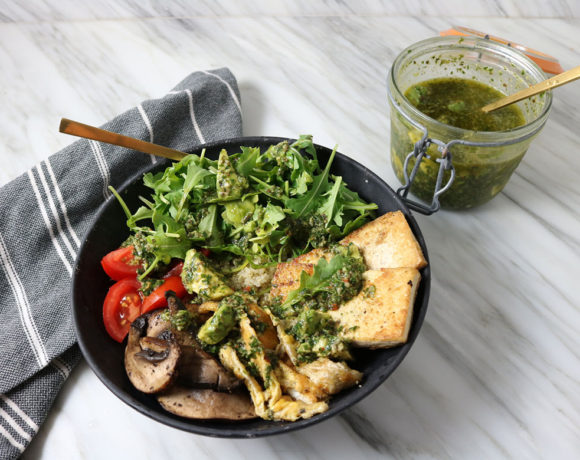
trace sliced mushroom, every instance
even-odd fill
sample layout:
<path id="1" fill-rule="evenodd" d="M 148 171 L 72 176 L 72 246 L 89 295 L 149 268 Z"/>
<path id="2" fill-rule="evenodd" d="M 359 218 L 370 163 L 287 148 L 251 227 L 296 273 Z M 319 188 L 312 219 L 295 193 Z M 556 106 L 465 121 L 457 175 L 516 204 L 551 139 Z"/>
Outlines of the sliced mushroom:
<path id="1" fill-rule="evenodd" d="M 157 310 L 150 313 L 146 335 L 149 337 L 157 337 L 165 331 L 169 330 L 171 326 L 170 323 L 162 318 L 162 314 L 165 310 Z"/>
<path id="2" fill-rule="evenodd" d="M 248 393 L 222 393 L 214 391 L 210 389 L 191 389 L 176 385 L 167 391 L 157 396 L 158 401 L 164 409 L 179 416 L 195 419 L 245 420 L 257 417 L 256 416 L 253 405 L 247 394 Z"/>
<path id="3" fill-rule="evenodd" d="M 174 381 L 177 376 L 178 363 L 181 353 L 180 348 L 172 334 L 167 334 L 154 340 L 142 339 L 147 327 L 148 315 L 143 315 L 135 320 L 132 324 L 129 333 L 127 346 L 125 350 L 125 368 L 130 381 L 138 390 L 149 394 L 159 392 L 169 387 Z"/>
<path id="4" fill-rule="evenodd" d="M 241 386 L 242 382 L 230 372 L 221 365 L 218 360 L 211 355 L 202 350 L 194 336 L 190 333 L 186 331 L 177 331 L 173 330 L 172 333 L 180 347 L 181 355 L 178 365 L 178 381 L 182 384 L 193 387 L 202 388 L 212 388 L 221 391 L 231 391 Z M 151 314 L 147 331 L 147 336 L 152 337 L 163 337 L 170 329 L 170 323 L 161 318 L 162 311 L 156 311 Z"/>
<path id="5" fill-rule="evenodd" d="M 159 338 L 151 337 L 142 337 L 139 341 L 142 351 L 136 353 L 135 356 L 142 357 L 146 359 L 151 362 L 157 362 L 162 361 L 168 357 L 170 348 L 167 341 Z"/>
<path id="6" fill-rule="evenodd" d="M 179 374 L 178 381 L 183 384 L 194 387 L 201 388 L 212 388 L 221 391 L 231 391 L 242 386 L 242 381 L 235 376 L 221 365 L 214 357 L 201 349 L 197 346 L 188 346 L 186 345 L 181 347 L 182 353 L 182 357 L 179 364 Z"/>

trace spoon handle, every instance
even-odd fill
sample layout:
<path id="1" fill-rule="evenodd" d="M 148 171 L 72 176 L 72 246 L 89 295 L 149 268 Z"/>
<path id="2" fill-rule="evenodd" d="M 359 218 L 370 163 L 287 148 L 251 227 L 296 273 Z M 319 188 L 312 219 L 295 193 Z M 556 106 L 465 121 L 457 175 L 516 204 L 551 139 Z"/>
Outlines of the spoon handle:
<path id="1" fill-rule="evenodd" d="M 173 160 L 180 161 L 186 154 L 180 151 L 134 138 L 115 133 L 68 119 L 62 118 L 60 123 L 59 132 L 71 135 L 94 140 L 135 150 Z"/>
<path id="2" fill-rule="evenodd" d="M 481 108 L 481 110 L 486 113 L 506 106 L 537 94 L 563 85 L 580 78 L 580 66 L 578 66 L 537 84 L 496 101 Z"/>

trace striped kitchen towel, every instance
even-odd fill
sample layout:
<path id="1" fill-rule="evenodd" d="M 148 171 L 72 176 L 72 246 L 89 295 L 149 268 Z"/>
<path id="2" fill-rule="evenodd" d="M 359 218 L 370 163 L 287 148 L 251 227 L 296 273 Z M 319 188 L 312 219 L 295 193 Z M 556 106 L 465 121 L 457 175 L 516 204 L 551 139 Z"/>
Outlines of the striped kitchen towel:
<path id="1" fill-rule="evenodd" d="M 0 340 L 2 355 L 0 362 L 0 459 L 18 458 L 39 429 L 64 381 L 81 357 L 75 341 L 71 304 L 71 276 L 80 245 L 100 205 L 110 196 L 108 185 L 117 187 L 142 168 L 156 161 L 155 157 L 94 141 L 78 140 L 0 189 Z M 102 128 L 185 151 L 202 143 L 240 136 L 242 131 L 240 98 L 235 78 L 227 68 L 196 72 L 187 77 L 163 98 L 146 101 L 105 124 Z"/>

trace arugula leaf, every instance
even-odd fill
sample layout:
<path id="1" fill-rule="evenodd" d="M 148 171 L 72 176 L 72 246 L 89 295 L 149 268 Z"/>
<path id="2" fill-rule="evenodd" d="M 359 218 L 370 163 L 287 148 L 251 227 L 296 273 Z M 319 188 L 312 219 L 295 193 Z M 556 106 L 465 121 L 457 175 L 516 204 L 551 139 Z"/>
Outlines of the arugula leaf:
<path id="1" fill-rule="evenodd" d="M 155 247 L 156 251 L 155 252 L 162 262 L 167 264 L 174 258 L 184 259 L 186 253 L 192 246 L 191 242 L 186 237 L 183 229 L 175 233 L 170 234 L 160 231 L 158 231 L 147 237 Z"/>
<path id="2" fill-rule="evenodd" d="M 261 193 L 271 198 L 278 200 L 282 200 L 286 198 L 284 194 L 284 190 L 279 186 L 265 182 L 254 176 L 250 176 L 250 179 L 255 182 L 255 188 Z"/>
<path id="3" fill-rule="evenodd" d="M 188 164 L 187 173 L 183 185 L 183 190 L 182 195 L 177 206 L 176 214 L 175 216 L 176 220 L 180 220 L 185 203 L 193 189 L 195 187 L 203 181 L 207 177 L 212 176 L 211 172 L 199 166 L 193 161 Z"/>
<path id="4" fill-rule="evenodd" d="M 371 211 L 378 209 L 378 206 L 374 203 L 365 203 L 361 201 L 354 201 L 352 202 L 343 202 L 342 204 L 345 210 L 346 209 L 351 210 L 355 210 L 361 212 L 361 213 Z"/>
<path id="5" fill-rule="evenodd" d="M 194 155 L 189 155 L 179 162 L 175 163 L 164 171 L 154 174 L 148 173 L 143 176 L 144 185 L 155 190 L 156 194 L 165 193 L 181 190 L 183 185 L 183 178 L 181 175 L 182 171 L 190 161 L 197 157 Z"/>
<path id="6" fill-rule="evenodd" d="M 340 239 L 346 236 L 353 231 L 359 228 L 363 225 L 368 222 L 368 215 L 362 214 L 351 220 L 348 221 L 342 229 L 339 225 L 332 225 L 328 227 L 328 231 L 331 236 L 336 240 Z"/>
<path id="7" fill-rule="evenodd" d="M 218 214 L 217 209 L 217 205 L 213 204 L 208 207 L 208 211 L 206 215 L 202 218 L 199 224 L 199 230 L 205 237 L 206 235 L 207 245 L 212 246 L 216 246 L 222 243 L 223 237 L 218 227 L 217 220 Z"/>
<path id="8" fill-rule="evenodd" d="M 141 206 L 128 220 L 128 226 L 131 228 L 136 227 L 137 222 L 142 220 L 151 219 L 153 214 L 153 210 L 149 207 L 145 206 Z"/>
<path id="9" fill-rule="evenodd" d="M 313 183 L 312 187 L 304 196 L 287 200 L 285 204 L 286 207 L 292 209 L 294 212 L 294 217 L 297 219 L 311 212 L 316 206 L 321 196 L 328 188 L 329 171 L 336 152 L 336 146 L 332 152 L 324 171 L 313 179 Z"/>
<path id="10" fill-rule="evenodd" d="M 150 252 L 154 257 L 153 261 L 146 266 L 144 272 L 139 275 L 137 279 L 142 280 L 154 270 L 160 262 L 165 264 L 169 264 L 172 258 L 184 259 L 186 252 L 190 249 L 192 245 L 191 241 L 186 238 L 184 228 L 179 233 L 173 234 L 169 234 L 159 230 L 151 234 L 146 237 L 146 244 Z"/>
<path id="11" fill-rule="evenodd" d="M 163 212 L 155 208 L 152 214 L 152 220 L 155 230 L 160 231 L 171 233 L 175 233 L 179 231 L 182 227 L 169 215 L 165 212 Z"/>
<path id="12" fill-rule="evenodd" d="M 341 214 L 338 214 L 337 205 L 337 199 L 338 195 L 342 182 L 342 177 L 336 177 L 335 182 L 332 188 L 326 194 L 328 197 L 324 203 L 318 208 L 318 213 L 324 216 L 326 225 L 324 226 L 328 227 L 329 223 L 336 217 L 338 218 L 336 222 L 339 227 L 342 223 Z"/>
<path id="13" fill-rule="evenodd" d="M 285 219 L 286 216 L 284 212 L 283 208 L 276 205 L 274 205 L 269 201 L 264 212 L 263 222 L 268 223 L 275 226 L 279 222 Z"/>
<path id="14" fill-rule="evenodd" d="M 312 141 L 313 137 L 312 135 L 300 135 L 298 139 L 293 143 L 291 147 L 300 150 L 304 150 L 311 155 L 318 165 L 317 153 Z"/>
<path id="15" fill-rule="evenodd" d="M 286 308 L 294 304 L 303 300 L 308 296 L 312 296 L 319 292 L 324 291 L 327 287 L 329 282 L 333 275 L 345 266 L 348 260 L 346 255 L 338 254 L 331 258 L 330 263 L 323 256 L 314 267 L 313 275 L 309 275 L 306 271 L 302 271 L 300 275 L 300 282 L 299 287 L 288 294 L 283 306 Z"/>
<path id="16" fill-rule="evenodd" d="M 260 149 L 256 147 L 241 147 L 242 154 L 238 158 L 235 164 L 235 168 L 237 172 L 241 175 L 248 177 L 256 166 L 260 155 Z"/>
<path id="17" fill-rule="evenodd" d="M 304 170 L 297 178 L 295 182 L 295 186 L 292 191 L 293 191 L 292 195 L 301 195 L 307 192 L 309 183 L 310 185 L 313 181 L 312 176 L 308 172 Z"/>

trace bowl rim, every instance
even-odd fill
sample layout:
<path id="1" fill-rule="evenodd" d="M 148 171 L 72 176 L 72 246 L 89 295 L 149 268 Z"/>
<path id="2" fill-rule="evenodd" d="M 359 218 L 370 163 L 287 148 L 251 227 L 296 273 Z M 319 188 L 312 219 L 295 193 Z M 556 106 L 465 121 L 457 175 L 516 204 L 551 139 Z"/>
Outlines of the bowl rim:
<path id="1" fill-rule="evenodd" d="M 317 424 L 343 412 L 369 395 L 387 380 L 404 359 L 420 332 L 426 313 L 429 301 L 431 278 L 431 267 L 425 241 L 417 223 L 407 206 L 386 182 L 365 166 L 353 159 L 337 151 L 334 161 L 339 161 L 363 170 L 366 176 L 370 176 L 388 190 L 398 205 L 398 209 L 404 214 L 419 244 L 428 263 L 421 271 L 422 278 L 423 300 L 421 305 L 414 304 L 414 310 L 420 308 L 416 317 L 414 313 L 412 328 L 417 331 L 414 335 L 410 334 L 407 342 L 399 347 L 399 352 L 390 361 L 391 370 L 380 376 L 375 383 L 364 382 L 350 394 L 348 403 L 343 407 L 330 406 L 328 410 L 311 418 L 298 420 L 294 422 L 283 422 L 269 421 L 272 425 L 266 429 L 236 430 L 200 426 L 196 423 L 204 420 L 192 420 L 172 414 L 161 409 L 155 410 L 125 391 L 109 378 L 89 351 L 80 324 L 77 298 L 79 266 L 92 230 L 116 199 L 111 197 L 104 201 L 93 218 L 83 239 L 75 261 L 71 286 L 73 303 L 72 308 L 75 331 L 80 349 L 91 369 L 105 386 L 119 399 L 142 414 L 162 424 L 188 432 L 211 437 L 241 439 L 249 439 L 287 433 Z M 287 140 L 291 142 L 294 138 L 267 136 L 243 136 L 201 144 L 191 149 L 188 153 L 199 153 L 202 149 L 237 147 L 260 143 L 274 144 Z M 157 162 L 140 169 L 118 187 L 117 191 L 121 194 L 143 177 L 145 173 L 158 168 L 167 162 Z M 314 143 L 315 148 L 330 151 L 330 148 Z M 245 426 L 243 422 L 234 422 L 241 427 Z"/>

